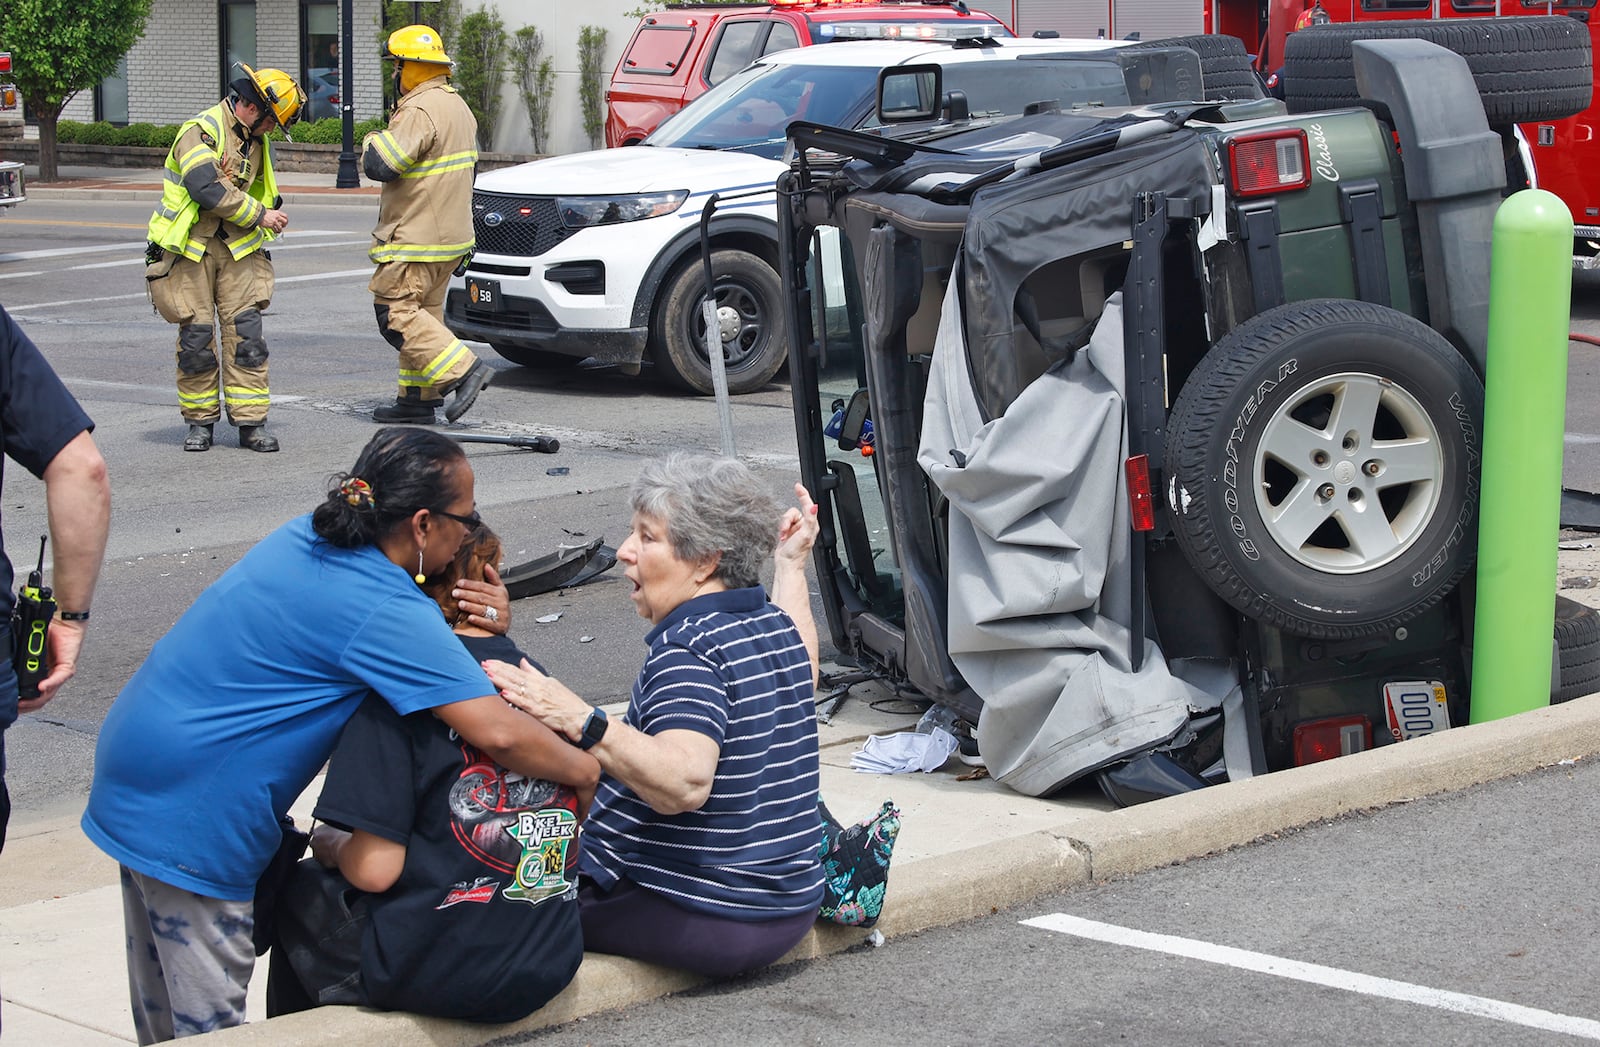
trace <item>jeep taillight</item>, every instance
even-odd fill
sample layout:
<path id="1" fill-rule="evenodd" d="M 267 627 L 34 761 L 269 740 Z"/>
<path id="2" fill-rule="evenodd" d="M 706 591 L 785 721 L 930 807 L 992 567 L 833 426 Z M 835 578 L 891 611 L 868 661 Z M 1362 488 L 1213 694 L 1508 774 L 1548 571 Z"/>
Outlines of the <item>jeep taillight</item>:
<path id="1" fill-rule="evenodd" d="M 1302 189 L 1310 185 L 1309 150 L 1305 131 L 1297 129 L 1286 129 L 1234 137 L 1227 141 L 1229 178 L 1233 194 L 1242 198 Z"/>
<path id="2" fill-rule="evenodd" d="M 1148 455 L 1143 454 L 1130 457 L 1125 461 L 1125 475 L 1129 502 L 1131 527 L 1134 531 L 1145 532 L 1151 531 L 1155 528 L 1154 509 L 1150 479 Z"/>

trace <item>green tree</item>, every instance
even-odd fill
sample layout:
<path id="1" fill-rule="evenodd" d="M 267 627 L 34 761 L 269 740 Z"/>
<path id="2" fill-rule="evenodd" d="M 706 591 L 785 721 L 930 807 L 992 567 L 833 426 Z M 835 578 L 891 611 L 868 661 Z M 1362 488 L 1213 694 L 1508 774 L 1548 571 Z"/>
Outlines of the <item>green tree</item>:
<path id="1" fill-rule="evenodd" d="M 597 26 L 588 25 L 580 27 L 578 46 L 579 91 L 584 131 L 588 137 L 592 148 L 598 148 L 604 125 L 604 95 L 608 72 L 604 65 L 604 54 L 607 29 Z"/>
<path id="2" fill-rule="evenodd" d="M 550 116 L 550 102 L 553 89 L 554 72 L 552 59 L 544 57 L 544 38 L 534 26 L 525 26 L 517 30 L 511 43 L 511 66 L 528 115 L 534 153 L 543 153 L 548 140 Z"/>
<path id="3" fill-rule="evenodd" d="M 458 30 L 458 38 L 451 56 L 456 62 L 453 82 L 478 121 L 478 144 L 481 151 L 491 149 L 501 104 L 500 91 L 505 79 L 506 55 L 508 47 L 508 35 L 501 17 L 495 8 L 481 8 L 462 17 Z"/>
<path id="4" fill-rule="evenodd" d="M 143 34 L 151 0 L 0 0 L 0 48 L 12 52 L 13 70 L 11 77 L 40 128 L 39 182 L 58 180 L 57 125 L 63 107 L 78 91 L 91 88 L 114 72 L 121 58 Z"/>

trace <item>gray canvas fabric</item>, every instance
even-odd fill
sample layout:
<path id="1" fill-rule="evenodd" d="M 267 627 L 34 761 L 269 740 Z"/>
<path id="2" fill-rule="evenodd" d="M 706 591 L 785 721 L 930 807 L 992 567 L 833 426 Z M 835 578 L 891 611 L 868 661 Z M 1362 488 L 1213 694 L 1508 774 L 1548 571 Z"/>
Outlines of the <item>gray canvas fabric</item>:
<path id="1" fill-rule="evenodd" d="M 979 748 L 993 777 L 1023 794 L 1045 795 L 1087 772 L 1162 743 L 1180 733 L 1193 711 L 1216 709 L 1238 682 L 1231 667 L 1211 663 L 1169 667 L 1155 641 L 1146 639 L 1142 669 L 1133 672 L 1129 660 L 1129 512 L 1120 481 L 1127 447 L 1124 415 L 1121 293 L 1108 302 L 1086 350 L 1027 384 L 1001 417 L 985 423 L 971 384 L 959 297 L 964 280 L 952 279 L 944 304 L 929 380 L 918 462 L 949 502 L 949 654 L 984 705 L 976 728 Z"/>

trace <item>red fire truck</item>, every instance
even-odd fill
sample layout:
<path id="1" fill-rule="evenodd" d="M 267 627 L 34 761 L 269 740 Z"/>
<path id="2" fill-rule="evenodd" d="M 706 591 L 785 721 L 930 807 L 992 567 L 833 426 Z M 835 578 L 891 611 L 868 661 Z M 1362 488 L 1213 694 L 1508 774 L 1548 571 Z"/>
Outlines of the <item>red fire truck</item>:
<path id="1" fill-rule="evenodd" d="M 1600 13 L 1595 0 L 1254 0 L 1086 0 L 1069 5 L 1053 0 L 990 1 L 983 6 L 1015 27 L 1019 37 L 1050 30 L 1064 36 L 1138 37 L 1145 40 L 1205 33 L 1235 36 L 1244 42 L 1263 78 L 1280 72 L 1287 51 L 1324 48 L 1330 73 L 1339 53 L 1347 57 L 1350 37 L 1396 34 L 1421 35 L 1466 54 L 1482 92 L 1495 79 L 1508 111 L 1521 109 L 1519 98 L 1551 81 L 1571 85 L 1573 71 L 1557 67 L 1562 60 L 1590 61 L 1589 54 L 1599 53 Z M 1514 189 L 1522 182 L 1552 191 L 1567 204 L 1575 225 L 1574 265 L 1600 269 L 1600 92 L 1593 90 L 1594 68 L 1587 73 L 1588 93 L 1568 108 L 1576 114 L 1517 125 L 1507 175 Z M 1585 28 L 1575 33 L 1534 32 L 1524 16 L 1566 16 Z M 1318 109 L 1349 102 L 1330 91 L 1300 97 L 1303 109 Z M 1296 84 L 1285 84 L 1290 109 L 1296 108 Z M 1296 32 L 1307 27 L 1325 35 L 1319 39 Z M 1486 97 L 1486 108 L 1494 124 L 1493 102 Z"/>

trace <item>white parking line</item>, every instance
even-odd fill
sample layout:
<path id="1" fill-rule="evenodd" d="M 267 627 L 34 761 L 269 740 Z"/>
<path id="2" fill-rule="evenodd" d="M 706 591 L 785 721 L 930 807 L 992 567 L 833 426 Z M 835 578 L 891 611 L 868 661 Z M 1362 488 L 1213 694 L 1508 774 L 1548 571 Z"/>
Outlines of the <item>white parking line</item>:
<path id="1" fill-rule="evenodd" d="M 1600 1022 L 1480 997 L 1412 984 L 1185 938 L 1140 931 L 1057 913 L 1022 921 L 1024 925 L 1102 942 L 1168 954 L 1379 997 L 1600 1041 Z"/>
<path id="2" fill-rule="evenodd" d="M 71 306 L 131 299 L 140 299 L 148 297 L 145 293 L 128 294 L 42 303 L 32 303 L 6 306 L 6 311 L 13 314 L 27 310 Z M 275 284 L 280 285 L 290 283 L 336 279 L 357 276 L 370 278 L 374 269 L 369 266 L 364 268 L 275 279 Z"/>

